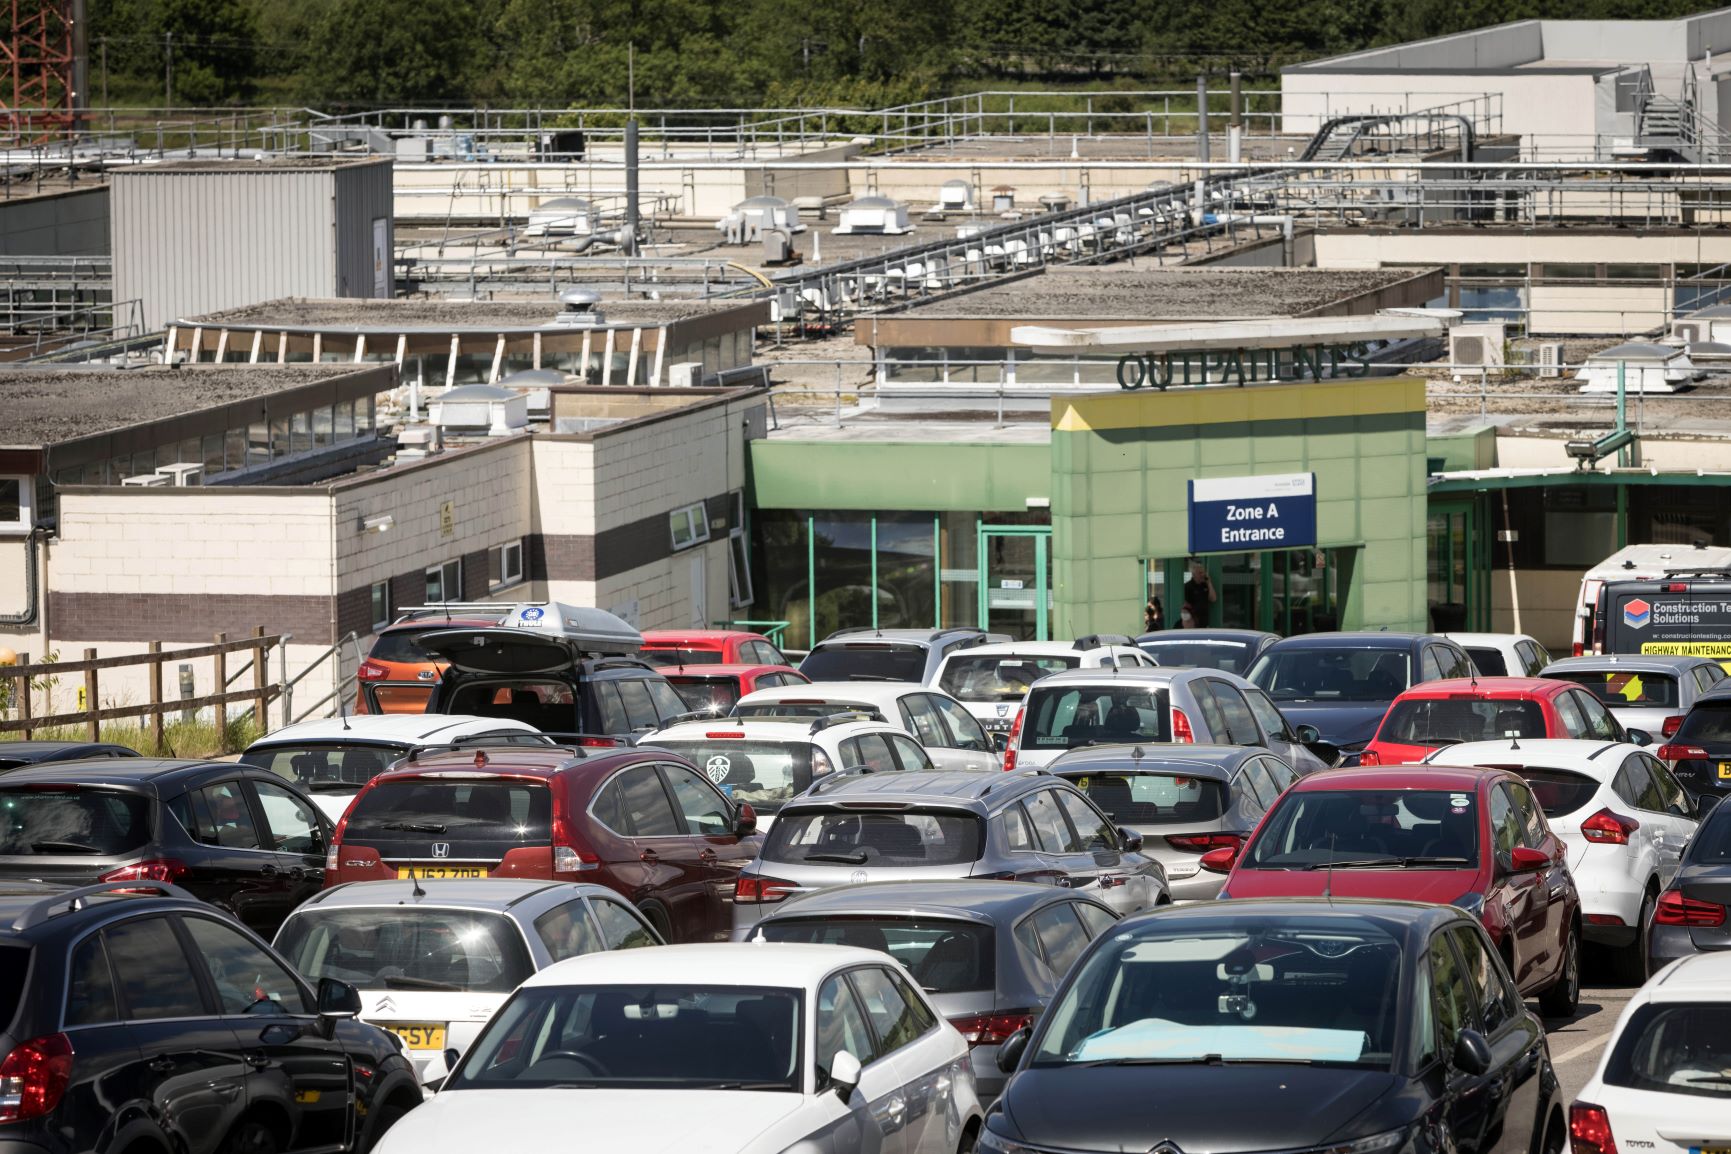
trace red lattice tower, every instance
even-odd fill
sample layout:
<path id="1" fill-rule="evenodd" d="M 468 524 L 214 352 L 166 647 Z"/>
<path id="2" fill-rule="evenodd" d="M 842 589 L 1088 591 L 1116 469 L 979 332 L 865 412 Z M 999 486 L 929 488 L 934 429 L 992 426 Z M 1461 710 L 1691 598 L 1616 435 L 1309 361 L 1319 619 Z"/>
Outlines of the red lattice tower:
<path id="1" fill-rule="evenodd" d="M 12 144 L 59 138 L 75 123 L 75 0 L 0 0 L 0 17 L 7 22 L 0 45 L 0 61 L 6 73 L 0 93 L 0 139 Z"/>

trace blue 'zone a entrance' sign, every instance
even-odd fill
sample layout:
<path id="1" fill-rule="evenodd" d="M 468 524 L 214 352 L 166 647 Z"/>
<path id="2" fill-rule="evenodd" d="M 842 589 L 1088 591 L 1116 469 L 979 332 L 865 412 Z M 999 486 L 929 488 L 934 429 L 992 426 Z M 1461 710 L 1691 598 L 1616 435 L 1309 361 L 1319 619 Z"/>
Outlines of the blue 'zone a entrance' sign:
<path id="1" fill-rule="evenodd" d="M 1249 551 L 1310 546 L 1316 543 L 1315 474 L 1305 473 L 1227 478 L 1209 478 L 1189 481 L 1189 551 L 1194 554 Z"/>

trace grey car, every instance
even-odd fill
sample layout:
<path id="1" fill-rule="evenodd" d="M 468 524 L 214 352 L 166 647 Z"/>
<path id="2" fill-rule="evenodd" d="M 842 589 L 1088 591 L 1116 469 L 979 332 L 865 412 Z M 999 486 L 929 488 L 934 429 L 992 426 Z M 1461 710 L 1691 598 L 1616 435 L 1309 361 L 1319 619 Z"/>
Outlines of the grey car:
<path id="1" fill-rule="evenodd" d="M 1010 637 L 973 628 L 922 629 L 877 629 L 865 627 L 839 630 L 814 646 L 798 668 L 811 681 L 843 681 L 855 678 L 933 684 L 942 662 L 951 652 L 983 644 L 1010 641 Z"/>
<path id="2" fill-rule="evenodd" d="M 1048 771 L 1075 784 L 1120 827 L 1142 835 L 1144 853 L 1162 862 L 1173 902 L 1213 899 L 1224 883 L 1226 875 L 1201 869 L 1200 855 L 1217 848 L 1242 846 L 1277 797 L 1297 778 L 1292 769 L 1274 753 L 1257 747 L 1210 745 L 1181 746 L 1112 746 L 1077 749 L 1051 763 Z"/>
<path id="3" fill-rule="evenodd" d="M 1583 686 L 1612 711 L 1624 728 L 1642 730 L 1661 741 L 1674 735 L 1700 694 L 1722 683 L 1728 677 L 1723 666 L 1707 657 L 1613 654 L 1564 658 L 1551 663 L 1542 670 L 1540 677 L 1570 681 Z"/>
<path id="4" fill-rule="evenodd" d="M 1011 746 L 1005 757 L 1005 769 L 1043 768 L 1069 750 L 1097 745 L 1210 744 L 1254 746 L 1272 751 L 1302 776 L 1334 765 L 1333 748 L 1318 744 L 1316 732 L 1292 726 L 1264 691 L 1242 677 L 1217 669 L 1163 668 L 1152 670 L 1073 670 L 1053 674 L 1032 685 L 1011 735 Z"/>
<path id="5" fill-rule="evenodd" d="M 942 882 L 891 882 L 833 888 L 792 899 L 740 936 L 771 941 L 848 945 L 884 951 L 901 962 L 968 1042 L 979 1097 L 984 1105 L 997 1096 L 1006 1078 L 995 1061 L 1001 1041 L 1038 1018 L 1071 965 L 1093 939 L 1116 923 L 1119 915 L 1094 897 L 1047 885 L 965 880 Z"/>
<path id="6" fill-rule="evenodd" d="M 1220 669 L 1243 677 L 1263 650 L 1280 638 L 1277 634 L 1255 630 L 1222 628 L 1164 629 L 1139 635 L 1134 642 L 1162 667 L 1187 667 Z"/>
<path id="7" fill-rule="evenodd" d="M 1659 895 L 1648 940 L 1648 973 L 1655 973 L 1669 962 L 1700 952 L 1731 950 L 1731 805 L 1715 806 L 1702 820 L 1682 857 L 1679 870 L 1668 888 Z"/>
<path id="8" fill-rule="evenodd" d="M 734 928 L 748 928 L 793 894 L 876 881 L 919 881 L 973 878 L 1046 883 L 1089 893 L 1123 915 L 1170 902 L 1161 864 L 1140 851 L 1140 836 L 1118 829 L 1070 783 L 1049 775 L 937 771 L 905 771 L 892 774 L 836 773 L 782 806 L 756 860 L 745 866 L 735 885 Z"/>

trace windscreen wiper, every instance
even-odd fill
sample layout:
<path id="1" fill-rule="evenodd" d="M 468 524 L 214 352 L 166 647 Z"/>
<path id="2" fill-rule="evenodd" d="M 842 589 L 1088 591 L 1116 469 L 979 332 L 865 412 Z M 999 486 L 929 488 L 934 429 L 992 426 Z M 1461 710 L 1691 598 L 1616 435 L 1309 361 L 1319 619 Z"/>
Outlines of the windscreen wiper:
<path id="1" fill-rule="evenodd" d="M 1305 868 L 1312 870 L 1366 868 L 1377 868 L 1403 865 L 1403 859 L 1391 856 L 1378 858 L 1338 860 L 1309 863 Z"/>
<path id="2" fill-rule="evenodd" d="M 47 840 L 30 843 L 30 849 L 37 854 L 68 853 L 96 854 L 101 852 L 98 847 L 76 842 Z"/>
<path id="3" fill-rule="evenodd" d="M 1406 866 L 1455 865 L 1468 865 L 1472 864 L 1469 858 L 1457 856 L 1414 856 L 1401 859 L 1401 865 Z"/>
<path id="4" fill-rule="evenodd" d="M 803 860 L 857 865 L 866 863 L 867 855 L 864 850 L 849 852 L 832 851 L 828 852 L 820 851 L 805 855 Z"/>
<path id="5" fill-rule="evenodd" d="M 380 828 L 388 830 L 436 834 L 444 834 L 447 830 L 447 825 L 434 823 L 400 822 L 389 822 L 381 824 Z"/>
<path id="6" fill-rule="evenodd" d="M 417 989 L 462 992 L 464 987 L 460 984 L 402 975 L 381 978 L 386 987 L 392 989 Z"/>

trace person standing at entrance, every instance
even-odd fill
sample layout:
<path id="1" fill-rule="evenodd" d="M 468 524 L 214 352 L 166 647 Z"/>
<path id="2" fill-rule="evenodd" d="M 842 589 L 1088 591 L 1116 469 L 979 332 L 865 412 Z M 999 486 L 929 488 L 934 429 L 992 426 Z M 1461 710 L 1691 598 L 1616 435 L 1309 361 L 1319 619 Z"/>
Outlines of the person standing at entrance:
<path id="1" fill-rule="evenodd" d="M 1189 627 L 1199 627 L 1207 624 L 1210 619 L 1209 606 L 1217 600 L 1217 593 L 1205 565 L 1200 559 L 1191 558 L 1190 573 L 1183 586 L 1184 608 L 1190 612 L 1191 621 L 1182 623 Z"/>
<path id="2" fill-rule="evenodd" d="M 1144 620 L 1144 632 L 1154 632 L 1164 628 L 1164 614 L 1161 599 L 1157 596 L 1151 595 L 1145 605 Z"/>

